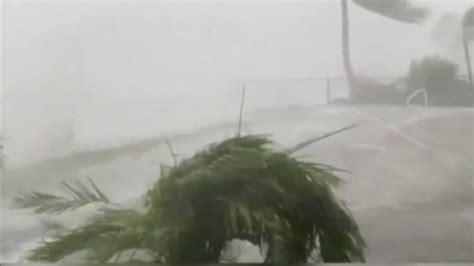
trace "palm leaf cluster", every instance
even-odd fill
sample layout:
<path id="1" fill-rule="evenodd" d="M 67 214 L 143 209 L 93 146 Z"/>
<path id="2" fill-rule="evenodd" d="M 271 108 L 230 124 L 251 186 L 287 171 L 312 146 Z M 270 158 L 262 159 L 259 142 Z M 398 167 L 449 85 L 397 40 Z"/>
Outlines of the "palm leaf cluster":
<path id="1" fill-rule="evenodd" d="M 470 7 L 465 13 L 463 19 L 463 27 L 466 28 L 474 27 L 474 7 Z"/>
<path id="2" fill-rule="evenodd" d="M 97 216 L 84 226 L 53 237 L 29 253 L 29 260 L 55 262 L 79 251 L 87 251 L 88 260 L 92 262 L 131 261 L 139 259 L 151 262 L 182 263 L 219 263 L 226 242 L 235 239 L 247 240 L 260 247 L 266 262 L 292 263 L 305 262 L 316 253 L 321 260 L 328 262 L 341 262 L 364 261 L 364 241 L 354 219 L 344 205 L 335 198 L 332 187 L 340 182 L 331 166 L 300 161 L 292 157 L 290 152 L 276 152 L 271 147 L 271 141 L 263 136 L 234 137 L 215 144 L 189 158 L 178 162 L 175 166 L 162 168 L 162 176 L 146 194 L 146 210 L 142 212 L 114 207 L 103 208 Z M 36 208 L 37 212 L 58 212 L 69 208 Z M 35 207 L 27 201 L 21 207 Z M 39 194 L 47 202 L 49 198 Z"/>
<path id="3" fill-rule="evenodd" d="M 20 208 L 29 208 L 34 209 L 35 213 L 61 214 L 61 213 L 79 208 L 88 204 L 97 202 L 106 203 L 110 203 L 109 199 L 96 185 L 91 179 L 88 179 L 91 187 L 90 189 L 83 183 L 77 180 L 73 186 L 67 182 L 63 182 L 61 188 L 70 196 L 64 197 L 35 191 L 28 193 L 21 193 L 13 201 L 15 207 Z"/>
<path id="4" fill-rule="evenodd" d="M 410 23 L 420 23 L 428 16 L 429 12 L 426 8 L 416 6 L 407 0 L 352 0 L 357 4 L 362 7 L 370 11 L 377 13 L 381 15 L 401 22 Z"/>

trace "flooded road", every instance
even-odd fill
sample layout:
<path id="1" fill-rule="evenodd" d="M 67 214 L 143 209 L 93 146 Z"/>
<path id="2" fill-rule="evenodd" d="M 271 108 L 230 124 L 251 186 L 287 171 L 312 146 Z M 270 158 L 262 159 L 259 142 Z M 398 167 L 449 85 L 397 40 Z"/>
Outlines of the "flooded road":
<path id="1" fill-rule="evenodd" d="M 400 107 L 329 107 L 293 108 L 264 111 L 245 115 L 243 134 L 272 134 L 277 146 L 283 148 L 356 122 L 360 124 L 357 128 L 308 147 L 295 155 L 302 159 L 330 164 L 348 170 L 342 177 L 347 181 L 336 191 L 353 212 L 368 243 L 367 262 L 391 262 L 396 263 L 419 262 L 474 262 L 473 137 L 474 111 L 470 109 L 421 109 Z M 112 199 L 117 202 L 136 204 L 137 200 L 159 177 L 159 163 L 169 164 L 173 161 L 162 137 L 98 151 L 89 150 L 16 169 L 9 169 L 2 183 L 5 192 L 2 196 L 1 253 L 0 261 L 15 262 L 20 261 L 23 254 L 51 231 L 54 223 L 70 227 L 80 225 L 98 206 L 85 207 L 76 213 L 54 217 L 33 216 L 27 211 L 10 209 L 8 204 L 16 191 L 34 190 L 57 192 L 61 181 L 91 178 Z M 235 135 L 235 123 L 228 122 L 169 137 L 175 151 L 182 157 L 188 157 L 208 144 Z M 255 252 L 244 251 L 238 256 L 240 261 L 257 260 Z"/>

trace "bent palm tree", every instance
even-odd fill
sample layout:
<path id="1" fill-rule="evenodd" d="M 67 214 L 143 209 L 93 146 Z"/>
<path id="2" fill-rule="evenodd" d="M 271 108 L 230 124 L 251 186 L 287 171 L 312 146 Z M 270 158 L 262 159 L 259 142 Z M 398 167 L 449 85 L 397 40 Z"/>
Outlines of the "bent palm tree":
<path id="1" fill-rule="evenodd" d="M 418 23 L 424 20 L 427 15 L 427 10 L 423 8 L 413 6 L 406 0 L 353 0 L 354 3 L 366 9 L 389 18 L 406 23 Z M 350 54 L 350 30 L 348 8 L 348 0 L 341 0 L 342 22 L 342 35 L 343 55 L 345 71 L 349 82 L 351 97 L 354 97 L 354 89 L 359 85 L 351 63 Z"/>
<path id="2" fill-rule="evenodd" d="M 146 194 L 146 211 L 140 212 L 111 205 L 109 199 L 90 181 L 90 192 L 85 185 L 78 183 L 76 188 L 64 183 L 65 189 L 73 195 L 72 199 L 36 192 L 19 196 L 15 202 L 19 208 L 33 208 L 38 212 L 63 212 L 94 202 L 100 202 L 108 207 L 84 226 L 58 235 L 31 251 L 28 258 L 34 261 L 56 262 L 73 253 L 86 250 L 90 262 L 135 261 L 138 253 L 147 254 L 146 262 L 184 263 L 214 263 L 219 261 L 225 242 L 234 239 L 246 239 L 262 249 L 267 245 L 266 262 L 305 263 L 316 252 L 323 261 L 330 262 L 364 261 L 364 241 L 355 222 L 350 213 L 336 198 L 331 188 L 340 181 L 334 174 L 337 169 L 321 164 L 298 161 L 290 154 L 322 138 L 313 139 L 281 152 L 274 151 L 268 146 L 272 143 L 264 136 L 245 136 L 228 139 L 194 155 L 172 167 L 163 168 L 162 177 Z"/>
<path id="3" fill-rule="evenodd" d="M 462 23 L 463 35 L 463 43 L 466 62 L 468 74 L 470 88 L 473 89 L 473 84 L 471 60 L 469 48 L 469 43 L 474 40 L 474 7 L 469 8 L 464 15 Z"/>

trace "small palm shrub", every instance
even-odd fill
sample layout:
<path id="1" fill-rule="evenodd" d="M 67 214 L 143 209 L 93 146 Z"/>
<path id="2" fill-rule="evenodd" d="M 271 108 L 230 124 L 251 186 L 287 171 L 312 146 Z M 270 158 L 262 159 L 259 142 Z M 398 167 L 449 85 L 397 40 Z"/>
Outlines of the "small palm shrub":
<path id="1" fill-rule="evenodd" d="M 248 240 L 260 248 L 266 262 L 291 263 L 307 262 L 311 258 L 316 257 L 325 262 L 343 262 L 364 261 L 364 251 L 365 245 L 357 224 L 346 207 L 336 199 L 331 189 L 341 181 L 335 174 L 339 170 L 327 165 L 300 161 L 291 156 L 293 152 L 315 141 L 311 140 L 284 151 L 274 151 L 268 138 L 264 136 L 245 136 L 232 138 L 216 143 L 171 167 L 162 166 L 161 177 L 146 194 L 145 211 L 140 211 L 126 208 L 112 202 L 91 180 L 89 186 L 79 182 L 75 185 L 64 183 L 63 188 L 71 194 L 70 198 L 36 192 L 18 195 L 14 202 L 18 208 L 32 208 L 38 213 L 49 213 L 54 214 L 70 211 L 93 202 L 100 202 L 105 205 L 86 225 L 57 234 L 28 253 L 28 259 L 33 261 L 56 262 L 79 251 L 85 251 L 89 262 L 138 261 L 176 263 L 212 263 L 219 262 L 225 242 L 235 239 Z M 139 252 L 147 255 L 138 257 Z"/>
<path id="2" fill-rule="evenodd" d="M 453 82 L 456 78 L 458 69 L 455 64 L 441 57 L 437 56 L 428 56 L 418 61 L 414 61 L 411 63 L 409 75 L 409 83 L 410 87 L 415 89 L 422 88 L 434 91 L 435 90 L 440 90 L 449 91 L 449 88 L 443 87 Z"/>
<path id="3" fill-rule="evenodd" d="M 428 93 L 428 104 L 432 106 L 474 106 L 474 94 L 467 81 L 462 79 L 458 74 L 458 66 L 449 61 L 438 56 L 429 56 L 417 61 L 413 61 L 411 64 L 409 73 L 407 78 L 408 92 L 407 97 L 419 89 L 425 89 Z"/>

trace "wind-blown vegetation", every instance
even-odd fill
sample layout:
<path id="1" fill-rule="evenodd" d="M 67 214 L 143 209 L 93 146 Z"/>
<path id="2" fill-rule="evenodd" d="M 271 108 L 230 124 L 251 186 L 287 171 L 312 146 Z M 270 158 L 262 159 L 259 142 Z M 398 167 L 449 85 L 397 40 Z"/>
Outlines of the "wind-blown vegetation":
<path id="1" fill-rule="evenodd" d="M 68 197 L 59 196 L 35 191 L 28 193 L 21 193 L 14 199 L 14 203 L 17 208 L 30 208 L 34 209 L 35 213 L 61 214 L 67 211 L 74 210 L 86 205 L 97 202 L 109 204 L 111 202 L 108 198 L 95 184 L 90 178 L 89 180 L 91 188 L 89 188 L 78 180 L 73 186 L 63 181 L 61 188 L 70 196 Z"/>
<path id="2" fill-rule="evenodd" d="M 445 91 L 449 91 L 449 86 L 456 78 L 458 69 L 456 65 L 448 60 L 438 56 L 429 56 L 417 61 L 413 61 L 410 66 L 409 78 L 408 83 L 410 88 L 414 89 L 425 88 L 431 93 L 436 94 L 436 91 L 442 90 Z"/>
<path id="3" fill-rule="evenodd" d="M 337 200 L 332 190 L 341 180 L 335 174 L 339 170 L 327 165 L 300 161 L 292 157 L 292 153 L 317 140 L 317 138 L 283 151 L 273 151 L 270 140 L 264 136 L 237 136 L 212 145 L 188 159 L 180 161 L 173 167 L 163 167 L 162 176 L 146 194 L 145 212 L 120 207 L 110 203 L 109 199 L 91 182 L 89 188 L 79 182 L 75 187 L 64 184 L 66 190 L 72 194 L 72 198 L 68 198 L 36 192 L 20 195 L 15 201 L 17 207 L 32 208 L 38 213 L 57 213 L 74 209 L 90 202 L 101 202 L 105 206 L 84 226 L 59 234 L 44 242 L 28 254 L 28 259 L 34 261 L 56 262 L 79 251 L 86 251 L 89 262 L 137 261 L 177 263 L 208 263 L 219 262 L 225 243 L 233 239 L 245 239 L 260 247 L 266 262 L 292 263 L 305 262 L 316 255 L 320 260 L 328 262 L 343 262 L 364 261 L 364 250 L 365 244 L 355 221 L 347 208 Z M 147 256 L 137 256 L 138 252 Z"/>
<path id="4" fill-rule="evenodd" d="M 438 56 L 427 56 L 420 60 L 416 60 L 411 63 L 409 73 L 407 79 L 408 95 L 410 95 L 419 89 L 425 89 L 428 93 L 428 105 L 445 106 L 472 106 L 474 98 L 474 94 L 465 81 L 461 80 L 458 76 L 458 69 L 457 65 L 448 60 Z"/>
<path id="5" fill-rule="evenodd" d="M 373 101 L 374 94 L 385 93 L 387 89 L 393 89 L 388 86 L 380 84 L 373 80 L 359 79 L 353 69 L 351 60 L 350 39 L 350 30 L 349 9 L 348 0 L 341 0 L 342 22 L 342 46 L 344 65 L 345 70 L 350 87 L 350 94 L 351 100 L 364 103 Z M 353 3 L 365 9 L 388 18 L 404 23 L 416 24 L 421 22 L 428 16 L 428 10 L 425 8 L 416 6 L 407 0 L 353 0 Z M 388 96 L 393 98 L 393 95 Z"/>
<path id="6" fill-rule="evenodd" d="M 473 41 L 474 39 L 474 7 L 470 7 L 465 13 L 463 17 L 462 23 L 463 39 L 463 44 L 465 56 L 468 75 L 470 87 L 472 91 L 474 89 L 473 84 L 472 71 L 472 67 L 469 47 L 469 43 Z"/>

